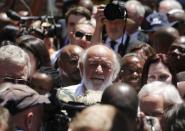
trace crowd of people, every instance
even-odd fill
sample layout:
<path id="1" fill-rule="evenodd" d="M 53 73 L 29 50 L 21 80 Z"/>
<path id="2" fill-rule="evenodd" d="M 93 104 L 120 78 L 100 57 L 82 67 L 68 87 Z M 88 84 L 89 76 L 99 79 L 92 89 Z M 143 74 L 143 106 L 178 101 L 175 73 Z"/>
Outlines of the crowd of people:
<path id="1" fill-rule="evenodd" d="M 7 21 L 0 17 L 0 131 L 185 131 L 185 25 L 185 3 L 180 0 L 111 0 L 106 3 L 102 2 L 101 4 L 92 0 L 80 0 L 73 4 L 66 10 L 64 19 L 59 19 L 58 23 L 62 25 L 60 37 L 55 31 L 53 35 L 49 35 L 47 28 L 51 23 L 48 21 L 29 21 L 29 29 L 47 29 L 47 34 L 35 32 L 30 32 L 24 27 L 13 24 L 16 20 L 11 18 Z M 29 16 L 22 16 L 29 20 Z M 22 23 L 18 20 L 17 22 L 21 25 Z"/>

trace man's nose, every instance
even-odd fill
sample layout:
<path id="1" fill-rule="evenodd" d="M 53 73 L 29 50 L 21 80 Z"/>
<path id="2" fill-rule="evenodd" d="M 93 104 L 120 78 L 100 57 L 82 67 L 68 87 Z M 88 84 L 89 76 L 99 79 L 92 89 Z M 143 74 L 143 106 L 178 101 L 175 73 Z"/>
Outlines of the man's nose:
<path id="1" fill-rule="evenodd" d="M 137 71 L 134 71 L 133 74 L 133 76 L 138 77 L 139 75 Z"/>
<path id="2" fill-rule="evenodd" d="M 85 35 L 80 39 L 86 41 L 86 36 Z"/>
<path id="3" fill-rule="evenodd" d="M 96 69 L 96 72 L 99 73 L 103 73 L 103 70 L 101 65 L 98 65 Z"/>
<path id="4" fill-rule="evenodd" d="M 177 48 L 173 50 L 172 53 L 179 54 L 180 53 L 178 48 Z"/>

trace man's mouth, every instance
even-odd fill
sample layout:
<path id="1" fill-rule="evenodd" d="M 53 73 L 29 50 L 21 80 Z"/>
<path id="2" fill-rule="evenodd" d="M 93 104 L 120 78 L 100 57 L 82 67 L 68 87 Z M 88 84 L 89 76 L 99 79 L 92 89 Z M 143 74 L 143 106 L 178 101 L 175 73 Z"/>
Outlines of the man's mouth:
<path id="1" fill-rule="evenodd" d="M 138 81 L 139 81 L 139 78 L 131 78 L 130 81 L 135 81 L 133 82 Z"/>
<path id="2" fill-rule="evenodd" d="M 78 70 L 76 70 L 72 73 L 76 74 L 80 74 L 80 71 Z"/>
<path id="3" fill-rule="evenodd" d="M 173 53 L 171 54 L 170 55 L 172 59 L 180 60 L 181 58 L 181 56 L 177 54 Z"/>
<path id="4" fill-rule="evenodd" d="M 92 80 L 97 80 L 104 81 L 104 78 L 97 77 L 93 77 Z"/>

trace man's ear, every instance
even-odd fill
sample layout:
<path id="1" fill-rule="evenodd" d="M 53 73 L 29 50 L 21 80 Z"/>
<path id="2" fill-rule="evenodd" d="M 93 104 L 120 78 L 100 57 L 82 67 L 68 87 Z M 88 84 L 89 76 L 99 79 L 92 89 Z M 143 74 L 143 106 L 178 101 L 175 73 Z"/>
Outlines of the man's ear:
<path id="1" fill-rule="evenodd" d="M 119 76 L 118 77 L 119 74 L 116 75 L 114 70 L 112 73 L 112 80 L 115 81 Z"/>
<path id="2" fill-rule="evenodd" d="M 59 68 L 62 67 L 62 63 L 60 58 L 58 58 L 56 62 Z"/>
<path id="3" fill-rule="evenodd" d="M 79 63 L 79 68 L 81 76 L 85 75 L 83 74 L 84 72 L 83 73 L 84 67 L 84 66 L 82 62 Z"/>
<path id="4" fill-rule="evenodd" d="M 75 33 L 74 32 L 70 32 L 69 36 L 70 42 L 70 43 L 74 43 L 75 39 Z"/>
<path id="5" fill-rule="evenodd" d="M 26 120 L 26 128 L 30 130 L 32 127 L 33 122 L 34 118 L 33 120 L 34 115 L 35 114 L 31 111 L 27 113 Z"/>

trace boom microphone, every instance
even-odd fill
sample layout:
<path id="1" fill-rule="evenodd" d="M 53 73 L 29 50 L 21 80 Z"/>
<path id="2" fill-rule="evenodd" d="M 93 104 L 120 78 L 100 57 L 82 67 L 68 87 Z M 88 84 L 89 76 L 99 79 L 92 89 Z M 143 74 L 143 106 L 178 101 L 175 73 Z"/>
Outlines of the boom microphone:
<path id="1" fill-rule="evenodd" d="M 63 17 L 59 16 L 20 16 L 19 14 L 12 10 L 8 10 L 6 13 L 8 17 L 12 19 L 13 20 L 18 20 L 16 21 L 24 20 L 22 21 L 33 20 L 38 20 L 53 19 L 60 19 Z"/>
<path id="2" fill-rule="evenodd" d="M 6 13 L 8 17 L 14 20 L 19 20 L 17 21 L 21 20 L 21 19 L 20 15 L 16 13 L 16 12 L 12 10 L 8 10 Z"/>
<path id="3" fill-rule="evenodd" d="M 22 21 L 31 20 L 40 20 L 41 18 L 37 16 L 20 16 L 19 14 L 12 10 L 8 10 L 6 13 L 8 17 L 12 19 L 13 20 L 18 20 L 16 21 L 24 20 Z"/>

